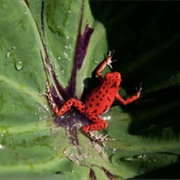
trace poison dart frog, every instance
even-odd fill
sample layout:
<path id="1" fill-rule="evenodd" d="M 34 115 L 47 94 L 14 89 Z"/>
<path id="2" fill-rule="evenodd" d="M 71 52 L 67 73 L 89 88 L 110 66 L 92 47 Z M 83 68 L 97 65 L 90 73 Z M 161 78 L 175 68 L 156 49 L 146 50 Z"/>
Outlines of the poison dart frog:
<path id="1" fill-rule="evenodd" d="M 133 102 L 139 98 L 141 91 L 142 88 L 139 88 L 136 93 L 132 96 L 126 99 L 123 99 L 119 93 L 118 93 L 122 79 L 121 78 L 121 74 L 118 72 L 110 72 L 105 74 L 104 79 L 101 73 L 107 64 L 110 68 L 111 66 L 113 53 L 110 50 L 109 54 L 96 71 L 96 74 L 100 82 L 100 85 L 90 92 L 90 93 L 86 98 L 85 103 L 81 102 L 81 101 L 74 98 L 71 98 L 64 103 L 60 109 L 59 109 L 55 106 L 54 105 L 53 110 L 57 117 L 61 116 L 67 112 L 68 111 L 69 111 L 72 106 L 76 108 L 79 112 L 89 119 L 92 123 L 93 124 L 82 126 L 82 131 L 90 137 L 92 137 L 92 135 L 89 131 L 97 130 L 101 130 L 105 128 L 107 128 L 108 125 L 106 121 L 101 117 L 100 116 L 109 110 L 111 106 L 114 101 L 114 99 L 116 99 L 124 105 L 126 105 Z"/>

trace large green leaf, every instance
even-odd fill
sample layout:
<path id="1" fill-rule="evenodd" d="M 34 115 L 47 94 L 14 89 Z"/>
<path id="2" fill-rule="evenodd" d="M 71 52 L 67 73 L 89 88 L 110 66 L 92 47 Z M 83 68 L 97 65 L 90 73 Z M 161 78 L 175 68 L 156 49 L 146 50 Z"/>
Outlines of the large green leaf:
<path id="1" fill-rule="evenodd" d="M 0 99 L 0 177 L 39 177 L 50 178 L 54 177 L 69 178 L 99 179 L 126 178 L 175 178 L 179 177 L 178 173 L 180 144 L 179 139 L 180 126 L 178 109 L 180 104 L 179 97 L 180 74 L 179 69 L 179 49 L 180 29 L 179 24 L 180 16 L 177 5 L 169 3 L 155 4 L 90 1 L 90 5 L 87 0 L 80 0 L 76 1 L 70 0 L 15 1 L 1 0 L 0 7 Z M 106 142 L 106 148 L 93 142 L 80 131 L 79 124 L 88 123 L 87 119 L 74 110 L 59 118 L 55 118 L 45 95 L 47 81 L 56 104 L 60 107 L 63 102 L 72 96 L 82 100 L 87 93 L 97 85 L 93 71 L 104 58 L 108 50 L 108 47 L 116 49 L 116 55 L 119 60 L 113 64 L 113 69 L 122 72 L 123 80 L 123 88 L 119 91 L 124 96 L 134 93 L 133 88 L 141 82 L 144 84 L 141 99 L 136 103 L 123 107 L 116 103 L 103 117 L 109 120 L 109 126 L 106 132 L 100 131 L 101 134 L 108 133 L 110 137 L 115 138 L 115 142 Z M 93 13 L 91 14 L 90 7 Z"/>

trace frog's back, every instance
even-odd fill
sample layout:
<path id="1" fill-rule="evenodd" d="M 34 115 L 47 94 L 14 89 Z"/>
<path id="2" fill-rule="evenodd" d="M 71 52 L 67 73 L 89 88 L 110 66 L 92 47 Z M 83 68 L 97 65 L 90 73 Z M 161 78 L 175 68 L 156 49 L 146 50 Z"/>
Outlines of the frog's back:
<path id="1" fill-rule="evenodd" d="M 113 86 L 108 86 L 110 85 L 106 83 L 107 82 L 103 83 L 98 87 L 93 90 L 87 97 L 85 103 L 86 109 L 86 113 L 91 113 L 99 115 L 104 114 L 111 106 L 118 91 L 118 89 Z"/>

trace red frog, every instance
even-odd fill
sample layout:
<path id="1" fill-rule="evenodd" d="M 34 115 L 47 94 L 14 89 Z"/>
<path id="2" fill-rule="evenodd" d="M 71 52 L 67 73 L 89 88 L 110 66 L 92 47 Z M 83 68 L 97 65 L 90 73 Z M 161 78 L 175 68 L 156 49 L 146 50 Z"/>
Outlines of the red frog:
<path id="1" fill-rule="evenodd" d="M 54 111 L 57 117 L 61 116 L 67 112 L 73 106 L 82 114 L 89 119 L 92 123 L 93 124 L 82 126 L 82 128 L 83 132 L 89 136 L 92 137 L 92 135 L 89 131 L 97 130 L 101 130 L 105 128 L 107 128 L 108 125 L 106 121 L 101 117 L 99 116 L 101 115 L 108 111 L 111 107 L 111 106 L 114 101 L 114 99 L 116 99 L 124 105 L 126 105 L 133 102 L 139 98 L 140 94 L 142 88 L 141 88 L 132 96 L 124 100 L 118 92 L 120 88 L 121 80 L 122 82 L 121 75 L 119 72 L 110 72 L 105 74 L 104 79 L 101 74 L 102 71 L 105 67 L 107 65 L 111 67 L 112 59 L 111 61 L 113 53 L 110 50 L 109 54 L 106 59 L 105 59 L 97 70 L 96 73 L 100 82 L 100 85 L 90 92 L 90 93 L 86 98 L 85 103 L 81 102 L 81 101 L 74 98 L 71 98 L 64 103 L 60 109 L 59 109 L 55 106 L 53 107 L 53 111 Z"/>

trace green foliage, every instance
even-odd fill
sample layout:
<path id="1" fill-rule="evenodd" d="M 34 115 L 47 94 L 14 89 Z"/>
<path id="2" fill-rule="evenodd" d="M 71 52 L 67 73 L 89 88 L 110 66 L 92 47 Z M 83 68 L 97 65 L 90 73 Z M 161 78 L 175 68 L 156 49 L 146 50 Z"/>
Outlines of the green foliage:
<path id="1" fill-rule="evenodd" d="M 180 143 L 179 138 L 180 125 L 179 120 L 179 92 L 180 78 L 179 63 L 180 16 L 177 5 L 169 2 L 156 4 L 152 3 L 112 2 L 90 1 L 90 6 L 87 0 L 72 1 L 73 0 L 11 1 L 1 0 L 0 7 L 0 116 L 0 177 L 36 177 L 51 178 L 55 177 L 66 178 L 82 178 L 86 179 L 96 177 L 97 179 L 126 178 L 179 178 L 178 172 Z M 92 143 L 74 124 L 72 129 L 57 126 L 54 121 L 55 118 L 45 96 L 47 74 L 45 70 L 46 64 L 44 60 L 46 53 L 43 45 L 46 45 L 48 56 L 60 83 L 64 89 L 71 83 L 72 72 L 75 65 L 74 60 L 76 53 L 78 34 L 83 35 L 87 24 L 93 30 L 82 65 L 78 70 L 75 79 L 75 96 L 80 99 L 85 87 L 87 91 L 95 87 L 95 78 L 92 73 L 105 56 L 109 48 L 117 50 L 115 54 L 119 60 L 113 64 L 113 69 L 122 72 L 123 82 L 120 93 L 126 96 L 134 92 L 133 88 L 142 82 L 143 88 L 141 99 L 134 104 L 123 107 L 117 102 L 103 117 L 108 119 L 109 126 L 107 130 L 99 132 L 103 134 L 108 133 L 110 137 L 115 138 L 115 142 L 106 142 L 106 147 L 102 147 L 96 143 Z M 74 136 L 79 141 L 73 141 Z"/>

